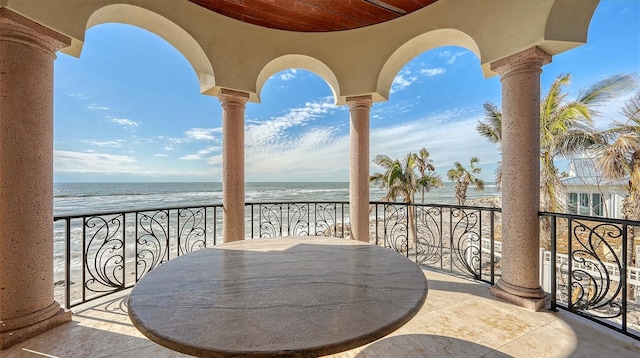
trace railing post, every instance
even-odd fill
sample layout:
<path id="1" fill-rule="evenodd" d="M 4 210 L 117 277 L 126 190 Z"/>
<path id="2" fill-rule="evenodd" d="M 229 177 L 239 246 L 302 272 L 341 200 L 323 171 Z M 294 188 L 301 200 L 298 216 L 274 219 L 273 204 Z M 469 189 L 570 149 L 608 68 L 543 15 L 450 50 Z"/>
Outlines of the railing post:
<path id="1" fill-rule="evenodd" d="M 138 234 L 139 212 L 136 211 L 135 214 L 135 230 L 134 228 L 135 236 L 134 248 L 135 256 L 134 260 L 135 272 L 135 280 L 133 281 L 137 282 L 139 278 L 138 264 L 137 263 L 139 249 L 138 246 Z"/>
<path id="2" fill-rule="evenodd" d="M 551 305 L 550 309 L 553 311 L 557 311 L 557 236 L 556 223 L 557 217 L 552 215 L 551 220 Z"/>
<path id="3" fill-rule="evenodd" d="M 218 207 L 214 206 L 213 219 L 213 232 L 214 238 L 213 236 L 214 242 L 214 246 L 217 245 L 217 208 Z M 253 225 L 253 215 L 252 218 L 251 222 Z M 252 228 L 252 237 L 253 235 L 253 226 Z M 253 205 L 252 208 L 253 210 Z"/>
<path id="4" fill-rule="evenodd" d="M 449 207 L 449 246 L 450 266 L 449 270 L 453 271 L 454 250 L 453 241 L 453 235 L 454 237 L 453 228 L 453 209 Z"/>
<path id="5" fill-rule="evenodd" d="M 206 249 L 207 245 L 207 208 L 205 205 L 204 210 L 204 246 Z"/>
<path id="6" fill-rule="evenodd" d="M 65 218 L 65 259 L 66 263 L 65 272 L 65 289 L 66 293 L 65 302 L 65 308 L 70 309 L 71 293 L 70 286 L 71 278 L 70 280 L 71 262 L 71 218 Z M 84 267 L 84 262 L 82 266 Z"/>
<path id="7" fill-rule="evenodd" d="M 86 284 L 86 226 L 87 224 L 86 217 L 83 217 L 82 220 L 82 276 L 82 302 L 86 301 L 85 282 Z"/>
<path id="8" fill-rule="evenodd" d="M 126 242 L 127 244 L 126 237 L 126 223 L 127 225 L 126 217 L 126 213 L 123 213 L 122 218 L 123 223 L 122 232 L 122 238 L 123 246 L 122 251 L 123 255 L 122 266 L 122 284 L 121 289 L 124 289 L 126 286 L 126 270 L 127 266 L 126 263 L 127 259 L 126 252 L 127 254 L 126 247 Z M 137 242 L 137 237 L 136 240 Z"/>
<path id="9" fill-rule="evenodd" d="M 627 305 L 628 301 L 627 278 L 628 264 L 627 259 L 627 255 L 628 225 L 623 223 L 622 228 L 623 228 L 622 235 L 622 263 L 623 261 L 622 269 L 620 273 L 621 280 L 620 282 L 622 289 L 623 294 L 622 299 L 622 324 L 621 328 L 624 333 L 627 333 Z M 635 259 L 638 260 L 638 258 Z"/>
<path id="10" fill-rule="evenodd" d="M 344 203 L 342 203 L 341 206 L 341 218 L 342 226 L 341 237 L 344 238 L 345 238 L 345 217 L 344 213 L 345 213 L 344 207 Z M 333 223 L 335 224 L 334 231 L 335 232 L 337 232 L 337 223 Z M 334 204 L 334 211 L 337 211 L 337 206 L 338 205 Z M 353 239 L 353 238 L 351 234 L 351 229 L 350 231 L 350 238 Z M 351 210 L 350 213 L 351 215 Z"/>
<path id="11" fill-rule="evenodd" d="M 443 269 L 444 256 L 443 239 L 443 207 L 441 206 L 437 209 L 439 209 L 439 231 L 438 229 L 439 234 L 439 238 L 440 258 L 440 269 Z"/>
<path id="12" fill-rule="evenodd" d="M 410 222 L 411 218 L 411 208 L 409 203 L 405 203 L 404 205 L 405 205 L 407 213 L 406 228 L 407 235 L 406 242 L 406 257 L 409 258 L 410 241 L 410 235 L 409 235 L 411 228 Z"/>
<path id="13" fill-rule="evenodd" d="M 375 206 L 375 241 L 376 245 L 379 245 L 379 241 L 378 216 L 378 204 L 374 204 Z"/>
<path id="14" fill-rule="evenodd" d="M 567 248 L 568 252 L 567 253 L 568 279 L 568 285 L 567 289 L 568 297 L 567 302 L 568 300 L 568 310 L 573 312 L 572 291 L 572 250 L 572 230 L 571 232 L 572 224 L 572 219 L 568 217 L 567 222 L 568 220 Z"/>
<path id="15" fill-rule="evenodd" d="M 495 283 L 495 215 L 496 211 L 491 209 L 490 224 L 490 260 L 491 260 L 490 265 L 491 276 L 490 280 L 492 285 L 496 284 Z"/>
<path id="16" fill-rule="evenodd" d="M 479 280 L 482 281 L 482 250 L 482 221 L 483 211 L 482 209 L 478 209 L 479 221 L 479 228 L 478 241 L 479 253 L 478 251 L 479 259 L 479 269 L 478 267 Z"/>
<path id="17" fill-rule="evenodd" d="M 251 237 L 253 240 L 254 236 L 254 204 L 252 203 L 251 205 L 250 203 L 251 220 L 250 219 L 251 231 Z"/>
<path id="18" fill-rule="evenodd" d="M 258 233 L 259 237 L 262 237 L 262 213 L 261 215 L 262 209 L 262 205 L 260 204 L 258 204 L 259 211 L 258 218 Z"/>

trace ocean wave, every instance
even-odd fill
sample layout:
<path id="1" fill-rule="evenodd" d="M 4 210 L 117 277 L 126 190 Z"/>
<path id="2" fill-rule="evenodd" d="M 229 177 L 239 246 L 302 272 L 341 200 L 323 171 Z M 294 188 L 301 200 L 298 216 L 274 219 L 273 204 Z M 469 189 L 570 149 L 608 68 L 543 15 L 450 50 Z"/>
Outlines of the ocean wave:
<path id="1" fill-rule="evenodd" d="M 142 193 L 128 192 L 123 193 L 94 193 L 88 194 L 90 193 L 84 194 L 79 193 L 65 194 L 54 194 L 54 198 L 80 198 L 97 197 L 101 197 L 124 196 L 137 196 L 154 195 L 151 193 Z"/>

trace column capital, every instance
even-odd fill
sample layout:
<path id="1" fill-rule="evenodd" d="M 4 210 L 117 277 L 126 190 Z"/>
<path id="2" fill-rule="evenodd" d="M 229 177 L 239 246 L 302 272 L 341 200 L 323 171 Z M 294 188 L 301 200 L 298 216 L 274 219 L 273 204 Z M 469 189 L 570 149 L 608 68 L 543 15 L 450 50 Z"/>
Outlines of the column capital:
<path id="1" fill-rule="evenodd" d="M 222 88 L 218 95 L 219 101 L 224 105 L 228 103 L 232 103 L 244 106 L 248 101 L 250 97 L 248 93 L 244 92 L 238 91 Z"/>
<path id="2" fill-rule="evenodd" d="M 351 110 L 358 109 L 367 108 L 371 108 L 372 106 L 372 96 L 370 95 L 362 95 L 364 96 L 359 96 L 347 97 L 346 100 L 347 104 Z"/>
<path id="3" fill-rule="evenodd" d="M 553 57 L 537 47 L 533 47 L 528 49 L 491 63 L 491 69 L 499 74 L 503 77 L 515 73 L 531 71 L 541 71 L 541 67 L 551 62 Z"/>
<path id="4" fill-rule="evenodd" d="M 0 8 L 0 41 L 9 41 L 24 44 L 41 50 L 55 56 L 55 52 L 72 44 L 70 38 L 48 28 L 18 14 L 6 8 Z"/>

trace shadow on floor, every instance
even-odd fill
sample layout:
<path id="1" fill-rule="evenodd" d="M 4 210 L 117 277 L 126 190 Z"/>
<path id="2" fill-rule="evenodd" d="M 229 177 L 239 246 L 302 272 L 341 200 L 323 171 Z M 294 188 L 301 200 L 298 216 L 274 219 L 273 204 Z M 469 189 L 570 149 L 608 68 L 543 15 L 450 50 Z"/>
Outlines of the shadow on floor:
<path id="1" fill-rule="evenodd" d="M 400 335 L 384 338 L 368 346 L 357 354 L 355 358 L 396 357 L 410 358 L 427 357 L 482 357 L 490 353 L 491 357 L 500 358 L 506 358 L 512 356 L 498 352 L 491 348 L 471 342 L 455 338 L 437 335 L 419 334 L 411 334 L 409 335 Z"/>

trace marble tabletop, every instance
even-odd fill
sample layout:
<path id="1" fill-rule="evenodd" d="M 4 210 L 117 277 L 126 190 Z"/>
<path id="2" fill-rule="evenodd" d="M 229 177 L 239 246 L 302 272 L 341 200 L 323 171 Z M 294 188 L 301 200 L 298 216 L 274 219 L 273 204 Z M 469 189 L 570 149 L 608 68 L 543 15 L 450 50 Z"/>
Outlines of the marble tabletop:
<path id="1" fill-rule="evenodd" d="M 381 247 L 349 239 L 306 237 L 243 240 L 204 249 L 173 259 L 150 272 L 139 281 L 130 294 L 128 305 L 129 316 L 138 330 L 155 342 L 179 352 L 201 357 L 256 357 L 283 356 L 310 357 L 340 352 L 371 342 L 392 332 L 412 318 L 422 306 L 427 294 L 426 278 L 418 266 L 400 254 Z"/>

